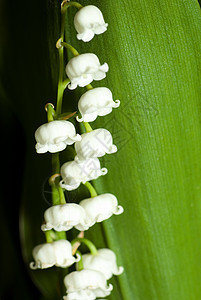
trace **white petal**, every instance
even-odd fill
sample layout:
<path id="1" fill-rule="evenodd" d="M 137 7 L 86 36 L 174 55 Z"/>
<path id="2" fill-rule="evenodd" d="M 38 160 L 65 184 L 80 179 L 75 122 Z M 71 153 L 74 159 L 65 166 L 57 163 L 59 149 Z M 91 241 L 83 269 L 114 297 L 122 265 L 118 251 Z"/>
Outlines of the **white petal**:
<path id="1" fill-rule="evenodd" d="M 84 226 L 88 229 L 86 222 L 86 215 L 85 211 L 80 205 L 73 203 L 69 203 L 61 205 L 56 205 L 49 208 L 45 211 L 44 218 L 46 222 L 46 224 L 41 226 L 41 229 L 45 231 L 46 230 L 54 229 L 57 231 L 65 231 L 69 230 L 73 227 L 79 226 L 83 228 L 81 229 L 85 231 Z"/>
<path id="2" fill-rule="evenodd" d="M 78 108 L 82 116 L 81 120 L 77 118 L 78 121 L 90 122 L 94 121 L 97 117 L 98 116 L 103 116 L 108 114 L 111 113 L 112 109 L 117 107 L 121 104 L 119 100 L 113 101 L 112 95 L 111 91 L 107 88 L 103 87 L 98 87 L 100 88 L 95 88 L 84 93 L 79 100 L 78 104 Z"/>
<path id="3" fill-rule="evenodd" d="M 78 33 L 77 37 L 80 41 L 81 38 L 84 42 L 87 42 L 91 40 L 94 36 L 94 34 L 100 34 L 106 31 L 107 29 L 108 24 L 105 23 L 104 20 L 103 16 L 101 12 L 97 7 L 92 5 L 88 5 L 80 9 L 76 14 L 74 18 L 74 25 Z"/>
<path id="4" fill-rule="evenodd" d="M 104 249 L 99 249 L 97 254 L 95 255 L 89 254 L 91 253 L 85 254 L 82 257 L 82 258 L 84 269 L 88 269 L 98 271 L 102 273 L 103 273 L 107 280 L 111 278 L 113 274 L 116 275 L 120 275 L 123 271 L 123 267 L 118 267 L 116 261 L 116 256 L 114 252 L 111 250 L 106 248 Z M 77 269 L 77 264 L 76 267 Z"/>
<path id="5" fill-rule="evenodd" d="M 76 258 L 72 256 L 72 247 L 70 242 L 66 240 L 59 240 L 51 243 L 41 244 L 37 246 L 33 249 L 33 256 L 35 261 L 35 265 L 33 262 L 29 266 L 33 269 L 40 268 L 42 269 L 52 267 L 53 265 L 64 268 L 69 266 L 78 260 Z"/>
<path id="6" fill-rule="evenodd" d="M 36 151 L 39 153 L 44 153 L 48 151 L 52 153 L 53 153 L 64 150 L 69 143 L 68 142 L 69 140 L 71 145 L 73 140 L 77 141 L 76 140 L 80 139 L 80 135 L 76 135 L 75 127 L 71 122 L 62 120 L 61 121 L 57 120 L 41 125 L 36 131 L 35 133 L 36 143 L 37 141 L 36 147 Z"/>
<path id="7" fill-rule="evenodd" d="M 63 179 L 60 183 L 60 186 L 67 189 L 68 190 L 73 189 L 78 187 L 81 182 L 84 183 L 91 180 L 95 179 L 102 175 L 106 174 L 106 172 L 104 168 L 101 169 L 100 163 L 98 159 L 99 158 L 91 158 L 81 161 L 76 161 L 76 160 L 68 162 L 62 165 L 61 170 L 61 175 Z"/>
<path id="8" fill-rule="evenodd" d="M 67 275 L 64 279 L 64 283 L 66 287 L 67 291 L 67 293 L 72 293 L 80 291 L 80 290 L 91 291 L 96 294 L 97 291 L 99 290 L 105 293 L 109 294 L 112 288 L 111 285 L 107 286 L 106 278 L 105 277 L 101 272 L 92 270 L 82 269 L 84 270 L 79 271 L 75 271 Z"/>
<path id="9" fill-rule="evenodd" d="M 92 292 L 94 291 L 86 290 L 81 290 L 79 291 L 70 293 L 66 296 L 63 298 L 66 300 L 94 300 L 96 299 L 96 295 Z"/>
<path id="10" fill-rule="evenodd" d="M 101 222 L 109 218 L 114 214 L 119 214 L 123 212 L 123 207 L 119 206 L 118 205 L 117 199 L 113 194 L 107 193 L 95 197 L 86 199 L 81 201 L 80 204 L 85 210 L 88 219 L 89 218 L 93 224 L 93 222 Z"/>
<path id="11" fill-rule="evenodd" d="M 77 155 L 78 156 L 74 159 L 77 160 L 83 160 L 89 158 L 101 157 L 108 153 L 108 154 L 113 153 L 117 151 L 117 146 L 113 145 L 113 141 L 112 136 L 109 131 L 103 128 L 99 128 L 99 129 L 94 130 L 91 132 L 82 134 L 81 136 L 82 140 L 75 143 L 75 148 Z"/>
<path id="12" fill-rule="evenodd" d="M 68 63 L 66 67 L 66 71 L 67 75 L 70 80 L 70 84 L 68 86 L 69 89 L 74 89 L 78 86 L 83 87 L 87 85 L 92 82 L 93 79 L 97 80 L 101 80 L 102 78 L 106 76 L 105 73 L 108 69 L 108 65 L 106 63 L 101 66 L 98 58 L 95 54 L 91 53 L 85 53 L 72 58 Z M 101 72 L 101 75 L 95 75 L 99 73 L 97 72 Z"/>

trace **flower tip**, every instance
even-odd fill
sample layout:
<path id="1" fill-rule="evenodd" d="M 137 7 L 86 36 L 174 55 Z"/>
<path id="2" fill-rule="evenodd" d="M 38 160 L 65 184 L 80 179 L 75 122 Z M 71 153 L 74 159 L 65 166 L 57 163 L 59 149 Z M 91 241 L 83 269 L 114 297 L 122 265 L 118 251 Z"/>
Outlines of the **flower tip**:
<path id="1" fill-rule="evenodd" d="M 73 90 L 78 86 L 76 84 L 72 84 L 71 81 L 68 85 L 68 89 Z"/>
<path id="2" fill-rule="evenodd" d="M 101 175 L 106 175 L 108 172 L 107 168 L 102 168 L 101 171 Z"/>
<path id="3" fill-rule="evenodd" d="M 120 100 L 115 100 L 114 103 L 115 101 L 114 108 L 118 108 L 120 105 Z"/>
<path id="4" fill-rule="evenodd" d="M 117 211 L 113 214 L 118 215 L 119 215 L 123 213 L 124 212 L 124 208 L 120 205 L 117 206 Z"/>
<path id="5" fill-rule="evenodd" d="M 80 134 L 77 134 L 74 139 L 76 141 L 81 141 L 82 138 Z"/>
<path id="6" fill-rule="evenodd" d="M 79 262 L 81 259 L 81 255 L 78 253 L 76 253 L 76 255 L 75 262 Z"/>
<path id="7" fill-rule="evenodd" d="M 113 274 L 115 275 L 121 275 L 123 273 L 124 269 L 124 267 L 122 266 L 120 266 L 117 271 L 117 272 Z"/>
<path id="8" fill-rule="evenodd" d="M 111 152 L 109 153 L 113 153 L 117 152 L 117 146 L 116 145 L 112 145 L 109 150 Z"/>
<path id="9" fill-rule="evenodd" d="M 100 70 L 104 72 L 108 72 L 109 68 L 108 64 L 106 63 L 104 63 L 104 64 L 100 66 Z"/>
<path id="10" fill-rule="evenodd" d="M 108 288 L 105 290 L 109 292 L 113 290 L 113 285 L 111 284 L 109 284 Z"/>
<path id="11" fill-rule="evenodd" d="M 41 230 L 44 231 L 46 231 L 51 229 L 53 228 L 48 228 L 47 224 L 42 224 L 41 226 Z"/>
<path id="12" fill-rule="evenodd" d="M 80 119 L 79 116 L 76 116 L 76 120 L 79 122 L 83 122 L 85 120 L 81 117 Z"/>
<path id="13" fill-rule="evenodd" d="M 37 268 L 37 264 L 36 266 L 35 262 L 31 262 L 29 265 L 29 266 L 32 270 L 36 270 Z"/>

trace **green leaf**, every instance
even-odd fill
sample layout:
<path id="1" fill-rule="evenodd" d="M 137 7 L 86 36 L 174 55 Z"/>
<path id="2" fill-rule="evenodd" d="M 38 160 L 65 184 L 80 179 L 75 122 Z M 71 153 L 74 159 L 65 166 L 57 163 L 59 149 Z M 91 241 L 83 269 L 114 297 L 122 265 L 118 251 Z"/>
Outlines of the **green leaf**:
<path id="1" fill-rule="evenodd" d="M 105 156 L 101 161 L 103 166 L 108 168 L 108 174 L 94 182 L 99 193 L 107 192 L 114 193 L 118 198 L 120 204 L 124 206 L 125 212 L 91 228 L 86 234 L 99 247 L 108 246 L 117 253 L 118 264 L 124 266 L 125 270 L 123 274 L 113 279 L 114 289 L 109 299 L 114 300 L 160 300 L 196 300 L 201 298 L 200 280 L 201 220 L 200 216 L 201 210 L 200 194 L 201 184 L 201 144 L 200 104 L 201 42 L 201 17 L 199 3 L 195 0 L 140 0 L 123 2 L 119 0 L 91 1 L 85 0 L 83 4 L 93 4 L 98 6 L 109 24 L 107 32 L 86 43 L 76 40 L 76 33 L 73 27 L 73 19 L 76 9 L 69 9 L 66 25 L 66 41 L 72 44 L 80 53 L 91 52 L 97 54 L 101 63 L 108 62 L 110 69 L 106 78 L 100 82 L 94 82 L 93 86 L 106 86 L 112 90 L 115 99 L 121 99 L 121 106 L 111 114 L 92 123 L 93 128 L 103 127 L 110 130 L 119 149 L 116 155 Z M 47 102 L 55 102 L 58 71 L 58 59 L 55 44 L 59 36 L 59 1 L 46 0 L 47 6 L 39 0 L 32 2 L 26 12 L 15 3 L 9 10 L 12 42 L 8 40 L 5 57 L 11 57 L 11 62 L 3 67 L 4 73 L 3 84 L 24 127 L 27 140 L 27 152 L 22 205 L 21 224 L 22 247 L 27 267 L 32 258 L 31 251 L 35 245 L 44 241 L 44 237 L 40 230 L 44 211 L 48 206 L 47 179 L 51 172 L 50 155 L 35 155 L 33 132 L 46 118 L 43 108 Z M 54 268 L 50 270 L 30 272 L 32 277 L 46 299 L 54 299 L 61 298 L 65 291 L 62 281 L 64 274 Z M 75 92 L 65 91 L 63 112 L 77 111 L 77 102 L 84 89 L 79 89 Z M 75 202 L 89 196 L 83 186 L 78 192 L 68 193 L 69 200 Z M 12 45 L 20 45 L 13 58 Z M 69 157 L 67 150 L 62 156 L 62 163 Z M 72 231 L 67 238 L 75 237 L 76 231 Z M 28 5 L 25 1 L 21 4 Z"/>

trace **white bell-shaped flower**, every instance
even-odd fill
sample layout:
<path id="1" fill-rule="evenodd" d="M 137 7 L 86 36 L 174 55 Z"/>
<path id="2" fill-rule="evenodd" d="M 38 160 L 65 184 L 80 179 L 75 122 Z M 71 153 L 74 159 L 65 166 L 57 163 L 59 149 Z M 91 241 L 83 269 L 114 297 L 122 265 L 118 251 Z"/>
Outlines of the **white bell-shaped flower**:
<path id="1" fill-rule="evenodd" d="M 51 243 L 41 244 L 35 247 L 32 252 L 35 262 L 31 262 L 30 264 L 30 268 L 32 269 L 36 269 L 38 268 L 43 269 L 51 267 L 55 265 L 56 266 L 60 267 L 65 268 L 80 260 L 80 256 L 78 254 L 76 259 L 74 256 L 73 258 L 72 253 L 72 247 L 70 242 L 66 240 L 59 240 Z"/>
<path id="2" fill-rule="evenodd" d="M 113 101 L 112 93 L 108 88 L 104 87 L 100 87 L 98 88 L 94 88 L 84 93 L 79 100 L 78 104 L 78 108 L 82 116 L 80 119 L 78 116 L 76 118 L 78 122 L 91 122 L 95 120 L 98 116 L 103 116 L 107 115 L 112 112 L 112 108 L 118 108 L 120 104 L 120 100 L 117 100 Z"/>
<path id="3" fill-rule="evenodd" d="M 90 226 L 97 222 L 101 222 L 109 218 L 114 214 L 117 215 L 122 214 L 124 210 L 122 206 L 118 205 L 118 203 L 117 199 L 114 195 L 109 193 L 106 193 L 101 195 L 83 200 L 78 204 L 83 207 L 85 210 L 87 217 L 91 222 Z"/>
<path id="4" fill-rule="evenodd" d="M 67 75 L 70 80 L 70 85 L 69 83 L 68 88 L 72 90 L 76 88 L 78 86 L 83 87 L 89 84 L 94 80 L 101 80 L 106 77 L 106 73 L 109 69 L 108 65 L 109 64 L 105 63 L 101 66 L 98 58 L 95 54 L 91 53 L 85 53 L 72 58 L 68 63 L 66 67 L 66 71 Z"/>
<path id="5" fill-rule="evenodd" d="M 67 296 L 64 296 L 63 299 L 66 300 L 95 300 L 96 298 L 95 293 L 94 295 L 93 291 L 89 290 L 79 290 L 81 291 L 72 292 L 67 294 Z"/>
<path id="6" fill-rule="evenodd" d="M 82 256 L 82 260 L 84 269 L 88 269 L 98 271 L 104 274 L 104 275 L 107 280 L 111 278 L 113 275 L 119 275 L 123 272 L 124 268 L 120 266 L 120 267 L 117 266 L 116 257 L 115 253 L 112 250 L 104 248 L 105 249 L 99 249 L 97 254 L 93 255 L 89 253 Z"/>
<path id="7" fill-rule="evenodd" d="M 95 34 L 98 35 L 104 33 L 107 29 L 108 24 L 106 23 L 105 22 L 102 13 L 97 7 L 92 5 L 88 5 L 80 9 L 76 14 L 74 18 L 74 25 L 77 32 L 78 32 L 77 36 L 78 40 L 84 40 L 82 41 L 86 42 L 90 41 L 93 38 Z"/>
<path id="8" fill-rule="evenodd" d="M 67 145 L 72 145 L 75 141 L 79 141 L 82 137 L 78 134 L 76 134 L 75 128 L 73 124 L 71 122 L 63 120 L 56 120 L 48 123 L 46 123 L 42 125 L 36 130 L 35 134 L 35 138 L 37 143 L 36 145 L 36 149 L 37 153 L 44 153 L 49 151 L 49 152 L 53 153 L 64 150 L 65 149 Z"/>
<path id="9" fill-rule="evenodd" d="M 88 229 L 89 227 L 89 221 L 87 221 L 86 216 L 85 210 L 79 205 L 74 203 L 69 203 L 61 205 L 56 205 L 49 208 L 45 211 L 44 217 L 46 224 L 41 225 L 41 229 L 44 231 L 53 229 L 57 231 L 67 231 L 74 227 L 80 231 L 84 231 Z"/>
<path id="10" fill-rule="evenodd" d="M 84 183 L 88 181 L 93 180 L 99 177 L 99 176 L 107 174 L 107 169 L 105 168 L 101 168 L 99 159 L 97 158 L 92 158 L 81 161 L 71 161 L 66 163 L 62 165 L 61 170 L 61 175 L 63 179 L 63 180 L 60 181 L 60 186 L 68 191 L 76 189 L 81 184 L 79 183 Z"/>
<path id="11" fill-rule="evenodd" d="M 64 283 L 66 287 L 67 291 L 67 297 L 69 298 L 64 298 L 65 300 L 82 299 L 87 299 L 92 300 L 97 298 L 95 297 L 103 297 L 108 296 L 111 292 L 113 288 L 112 284 L 107 285 L 107 282 L 105 277 L 101 272 L 92 270 L 82 269 L 84 270 L 79 271 L 75 271 L 67 275 L 64 279 Z M 70 294 L 73 293 L 72 297 L 71 298 Z"/>
<path id="12" fill-rule="evenodd" d="M 113 144 L 113 141 L 111 133 L 107 130 L 103 128 L 99 128 L 90 132 L 82 134 L 81 137 L 81 141 L 76 142 L 75 145 L 75 150 L 77 154 L 77 155 L 74 160 L 84 160 L 90 158 L 101 157 L 105 155 L 106 153 L 109 154 L 114 153 L 117 151 L 117 147 Z"/>

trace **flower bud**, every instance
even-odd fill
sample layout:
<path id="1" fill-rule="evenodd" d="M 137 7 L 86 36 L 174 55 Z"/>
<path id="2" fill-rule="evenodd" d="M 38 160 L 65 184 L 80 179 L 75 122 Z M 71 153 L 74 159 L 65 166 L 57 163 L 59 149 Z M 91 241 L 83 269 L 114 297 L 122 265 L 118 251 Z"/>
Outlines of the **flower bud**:
<path id="1" fill-rule="evenodd" d="M 72 256 L 72 247 L 70 242 L 66 240 L 59 240 L 51 243 L 41 244 L 37 246 L 33 249 L 33 255 L 35 262 L 36 263 L 32 262 L 30 264 L 30 268 L 33 269 L 38 269 L 36 268 L 45 269 L 54 266 L 54 265 L 60 267 L 65 268 L 80 260 L 80 256 L 78 254 L 77 260 L 76 258 Z"/>
<path id="2" fill-rule="evenodd" d="M 77 36 L 78 40 L 82 40 L 86 42 L 90 41 L 94 36 L 96 34 L 98 35 L 104 33 L 107 29 L 108 24 L 106 23 L 105 22 L 103 16 L 101 12 L 97 7 L 92 5 L 88 5 L 80 9 L 76 14 L 74 18 L 74 24 L 75 28 L 78 33 Z"/>
<path id="3" fill-rule="evenodd" d="M 75 150 L 77 154 L 77 155 L 74 160 L 84 160 L 84 159 L 100 157 L 104 156 L 106 153 L 109 154 L 113 153 L 117 151 L 117 147 L 113 144 L 113 141 L 111 133 L 107 130 L 103 128 L 100 128 L 87 133 L 82 134 L 81 137 L 81 141 L 76 142 L 75 145 Z"/>
<path id="4" fill-rule="evenodd" d="M 80 140 L 81 138 L 79 134 L 76 134 L 75 128 L 73 124 L 71 122 L 62 120 L 56 120 L 48 123 L 46 123 L 42 125 L 36 130 L 35 134 L 35 138 L 37 143 L 36 145 L 36 149 L 37 153 L 44 153 L 49 151 L 49 152 L 53 153 L 61 151 L 65 149 L 67 145 L 71 145 L 76 141 Z"/>
<path id="5" fill-rule="evenodd" d="M 122 206 L 118 205 L 118 203 L 117 199 L 114 195 L 109 193 L 106 193 L 95 197 L 86 199 L 82 201 L 78 204 L 84 208 L 87 216 L 87 219 L 91 221 L 90 227 L 91 226 L 97 222 L 101 222 L 109 218 L 114 214 L 117 215 L 122 214 L 124 210 Z"/>
<path id="6" fill-rule="evenodd" d="M 97 254 L 93 255 L 89 253 L 82 256 L 82 260 L 84 269 L 86 269 L 98 271 L 104 274 L 104 275 L 107 280 L 111 278 L 113 275 L 119 275 L 124 271 L 123 267 L 118 267 L 116 261 L 116 257 L 115 253 L 112 250 L 104 248 L 106 249 L 99 249 Z"/>
<path id="7" fill-rule="evenodd" d="M 113 101 L 112 93 L 108 88 L 104 87 L 100 87 L 98 88 L 94 88 L 84 93 L 79 100 L 78 104 L 78 108 L 82 116 L 80 119 L 78 116 L 76 118 L 78 122 L 90 122 L 94 121 L 97 117 L 98 116 L 104 116 L 112 112 L 112 108 L 116 108 L 120 106 L 120 101 L 118 100 Z"/>
<path id="8" fill-rule="evenodd" d="M 74 227 L 79 230 L 82 231 L 87 230 L 89 227 L 86 217 L 86 215 L 85 211 L 80 205 L 73 203 L 69 203 L 61 205 L 56 205 L 49 208 L 45 211 L 44 218 L 46 222 L 46 224 L 41 225 L 41 229 L 44 231 L 53 229 L 57 231 L 67 231 Z"/>
<path id="9" fill-rule="evenodd" d="M 88 181 L 93 180 L 99 177 L 99 176 L 107 174 L 107 169 L 105 168 L 101 168 L 99 159 L 97 158 L 91 158 L 86 160 L 80 161 L 71 161 L 66 163 L 62 165 L 61 170 L 61 175 L 63 179 L 63 180 L 60 181 L 60 186 L 68 191 L 76 189 L 81 184 L 79 183 L 84 183 Z"/>
<path id="10" fill-rule="evenodd" d="M 83 87 L 89 84 L 94 80 L 101 80 L 106 77 L 106 73 L 109 69 L 109 68 L 106 62 L 102 65 L 101 66 L 98 58 L 95 54 L 91 53 L 85 53 L 72 58 L 68 63 L 66 67 L 66 71 L 67 75 L 70 80 L 70 85 L 69 83 L 68 88 L 72 90 L 76 88 L 78 86 Z"/>

